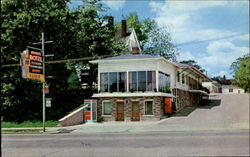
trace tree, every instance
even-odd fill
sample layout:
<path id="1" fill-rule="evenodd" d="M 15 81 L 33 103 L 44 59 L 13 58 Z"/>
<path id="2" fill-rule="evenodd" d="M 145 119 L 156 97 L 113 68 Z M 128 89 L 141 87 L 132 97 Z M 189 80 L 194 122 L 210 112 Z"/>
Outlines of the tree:
<path id="1" fill-rule="evenodd" d="M 143 19 L 145 20 L 140 21 L 138 16 L 136 12 L 134 12 L 129 14 L 129 15 L 125 17 L 127 20 L 127 24 L 128 28 L 134 28 L 141 46 L 142 50 L 147 54 L 159 56 L 162 56 L 168 59 L 176 60 L 177 49 L 174 46 L 171 41 L 170 34 L 167 30 L 167 29 L 163 27 L 159 28 L 155 20 L 149 18 Z M 121 28 L 121 24 L 119 23 L 118 22 L 117 27 L 117 28 Z"/>
<path id="2" fill-rule="evenodd" d="M 203 73 L 205 72 L 205 69 L 202 69 L 200 65 L 199 66 L 195 60 L 183 60 L 185 61 L 180 61 L 180 63 L 191 65 L 198 69 L 199 70 Z"/>
<path id="3" fill-rule="evenodd" d="M 244 91 L 250 92 L 250 55 L 248 54 L 236 59 L 236 61 L 231 64 L 231 70 L 233 71 L 234 75 L 234 79 L 233 84 L 237 85 L 242 88 L 246 90 Z"/>
<path id="4" fill-rule="evenodd" d="M 98 12 L 102 11 L 102 6 L 96 1 L 84 1 L 84 4 L 75 11 L 71 11 L 66 4 L 69 1 L 59 0 L 56 1 L 52 0 L 41 1 L 43 0 L 29 1 L 10 0 L 2 2 L 1 9 L 2 9 L 1 60 L 2 64 L 19 63 L 20 54 L 28 45 L 32 47 L 32 43 L 41 40 L 41 32 L 45 32 L 45 40 L 52 40 L 54 44 L 45 45 L 45 50 L 46 54 L 54 54 L 53 60 L 56 60 L 103 55 L 108 54 L 114 54 L 124 49 L 125 45 L 115 41 L 112 34 L 114 31 L 110 24 L 105 24 L 107 16 L 101 16 Z M 14 121 L 35 120 L 42 119 L 42 98 L 41 83 L 30 80 L 25 80 L 21 78 L 21 71 L 20 67 L 2 68 L 1 80 L 2 80 L 1 86 L 2 100 L 2 120 L 9 121 Z M 81 104 L 84 98 L 90 98 L 93 92 L 91 87 L 85 90 L 80 88 L 80 84 L 74 81 L 75 68 L 69 68 L 81 63 L 74 62 L 70 64 L 61 63 L 59 64 L 46 64 L 46 76 L 53 76 L 53 79 L 47 79 L 47 83 L 50 84 L 50 93 L 46 96 L 52 98 L 52 107 L 46 110 L 48 119 L 58 119 L 65 115 L 65 114 Z M 95 81 L 97 72 L 95 66 L 91 66 L 91 77 L 89 78 L 89 85 Z M 87 64 L 85 61 L 80 64 Z M 49 61 L 51 58 L 47 58 Z"/>

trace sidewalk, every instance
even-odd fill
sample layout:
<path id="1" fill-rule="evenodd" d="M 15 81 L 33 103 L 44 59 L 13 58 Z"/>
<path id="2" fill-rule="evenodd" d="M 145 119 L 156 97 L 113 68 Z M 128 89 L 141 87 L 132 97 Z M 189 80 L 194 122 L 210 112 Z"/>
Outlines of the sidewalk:
<path id="1" fill-rule="evenodd" d="M 153 132 L 184 131 L 203 131 L 222 130 L 244 130 L 249 129 L 248 125 L 246 124 L 242 124 L 234 125 L 236 124 L 228 125 L 220 125 L 214 126 L 208 125 L 204 127 L 205 126 L 189 125 L 181 125 L 175 124 L 161 125 L 160 123 L 165 120 L 161 120 L 163 121 L 153 122 L 115 122 L 93 123 L 88 123 L 80 125 L 74 126 L 65 127 L 53 128 L 49 128 L 48 131 L 58 131 L 58 133 L 85 133 L 89 134 L 94 133 L 140 133 Z"/>
<path id="2" fill-rule="evenodd" d="M 84 133 L 88 134 L 95 133 L 140 133 L 153 132 L 186 131 L 202 131 L 223 130 L 249 130 L 249 125 L 244 123 L 240 123 L 228 125 L 210 125 L 208 124 L 204 126 L 204 125 L 189 124 L 185 125 L 173 124 L 167 124 L 163 125 L 160 123 L 163 123 L 169 119 L 165 119 L 160 121 L 154 122 L 114 122 L 92 123 L 88 123 L 80 125 L 64 127 L 46 127 L 46 132 L 44 132 L 50 134 L 61 133 L 78 133 L 76 134 Z M 30 128 L 2 128 L 2 130 L 41 130 L 44 128 L 40 127 L 34 127 Z"/>

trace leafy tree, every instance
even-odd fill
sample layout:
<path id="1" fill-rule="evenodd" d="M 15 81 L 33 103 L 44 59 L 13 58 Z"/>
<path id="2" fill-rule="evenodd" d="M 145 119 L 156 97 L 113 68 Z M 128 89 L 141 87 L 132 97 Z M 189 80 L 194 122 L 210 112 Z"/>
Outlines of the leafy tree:
<path id="1" fill-rule="evenodd" d="M 176 60 L 177 49 L 174 46 L 171 42 L 170 34 L 167 30 L 166 28 L 162 27 L 163 28 L 158 27 L 158 26 L 155 20 L 149 18 L 143 19 L 145 20 L 140 21 L 138 16 L 136 12 L 134 12 L 129 14 L 129 15 L 125 17 L 127 20 L 127 27 L 130 28 L 134 28 L 139 40 L 141 48 L 146 54 L 162 56 L 168 59 L 171 59 Z M 119 23 L 118 22 L 117 27 L 117 28 L 121 28 L 121 24 Z"/>
<path id="2" fill-rule="evenodd" d="M 243 88 L 244 89 L 248 92 L 250 92 L 250 55 L 248 54 L 236 59 L 236 61 L 231 64 L 231 70 L 233 70 L 234 74 L 234 79 L 233 84 L 238 85 L 238 86 Z"/>
<path id="3" fill-rule="evenodd" d="M 200 65 L 199 66 L 195 60 L 183 60 L 185 61 L 180 61 L 180 63 L 191 65 L 198 69 L 199 70 L 203 73 L 205 72 L 205 69 L 202 69 Z"/>
<path id="4" fill-rule="evenodd" d="M 2 2 L 1 9 L 2 9 L 1 60 L 2 64 L 9 64 L 19 62 L 20 54 L 26 47 L 34 42 L 41 40 L 41 32 L 45 32 L 45 40 L 52 40 L 53 44 L 45 45 L 45 54 L 54 54 L 53 58 L 46 58 L 46 60 L 56 60 L 103 55 L 110 54 L 114 54 L 120 51 L 125 47 L 123 43 L 116 42 L 113 37 L 114 28 L 109 24 L 105 24 L 108 18 L 107 16 L 101 16 L 98 12 L 103 10 L 101 5 L 96 1 L 84 1 L 84 4 L 75 11 L 71 11 L 67 6 L 67 0 L 48 0 L 44 1 L 40 0 L 31 1 L 9 0 Z M 4 121 L 22 121 L 27 120 L 42 119 L 42 97 L 41 84 L 35 81 L 21 79 L 21 67 L 13 67 L 9 68 L 2 68 L 1 81 L 1 91 L 3 98 L 1 103 L 3 104 L 1 110 Z M 70 64 L 61 63 L 55 64 L 46 64 L 46 76 L 53 76 L 53 79 L 47 79 L 47 83 L 50 84 L 50 94 L 46 96 L 52 98 L 52 107 L 47 109 L 47 119 L 59 119 L 69 111 L 80 105 L 84 98 L 90 98 L 93 92 L 92 85 L 96 78 L 97 71 L 95 66 L 91 66 L 91 77 L 87 78 L 89 82 L 89 89 L 84 89 L 80 88 L 80 83 L 75 81 L 75 65 L 80 64 L 79 62 L 75 62 Z M 41 44 L 36 47 L 41 48 Z M 81 64 L 86 64 L 86 62 L 82 62 Z"/>

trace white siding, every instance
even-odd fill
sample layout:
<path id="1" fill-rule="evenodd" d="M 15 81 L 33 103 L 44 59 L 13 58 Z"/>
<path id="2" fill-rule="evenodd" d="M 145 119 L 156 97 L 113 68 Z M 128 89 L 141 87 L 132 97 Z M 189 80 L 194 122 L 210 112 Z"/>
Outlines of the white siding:
<path id="1" fill-rule="evenodd" d="M 244 89 L 240 88 L 222 88 L 222 93 L 231 94 L 237 94 L 244 93 Z M 233 92 L 229 92 L 229 89 L 233 89 Z"/>
<path id="2" fill-rule="evenodd" d="M 156 70 L 157 68 L 157 61 L 153 60 L 154 61 L 147 61 L 143 60 L 139 61 L 137 60 L 123 61 L 121 60 L 120 62 L 100 63 L 98 65 L 98 72 L 111 72 L 134 71 L 141 71 L 152 70 Z"/>
<path id="3" fill-rule="evenodd" d="M 187 80 L 186 76 L 188 76 L 192 78 L 197 81 L 201 82 L 202 81 L 197 78 L 197 76 L 192 75 L 185 71 L 183 71 L 172 64 L 167 62 L 163 60 L 152 59 L 150 60 L 136 60 L 130 59 L 132 60 L 125 60 L 127 61 L 122 60 L 118 60 L 110 62 L 102 63 L 98 63 L 98 90 L 100 90 L 100 73 L 105 72 L 120 72 L 139 71 L 156 71 L 156 87 L 158 90 L 158 71 L 165 73 L 170 75 L 171 82 L 171 88 L 177 87 L 178 88 L 186 90 L 189 90 L 189 85 L 187 84 Z M 180 82 L 177 82 L 177 70 L 179 71 L 181 75 L 184 74 L 186 79 L 184 84 L 182 84 L 182 77 L 180 77 Z"/>

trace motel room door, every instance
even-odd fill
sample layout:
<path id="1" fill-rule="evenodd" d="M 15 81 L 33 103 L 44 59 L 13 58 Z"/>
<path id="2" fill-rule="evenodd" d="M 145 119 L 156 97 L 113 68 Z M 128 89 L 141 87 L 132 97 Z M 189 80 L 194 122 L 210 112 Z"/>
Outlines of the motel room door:
<path id="1" fill-rule="evenodd" d="M 132 110 L 131 117 L 131 121 L 140 121 L 140 107 L 139 102 L 132 102 Z"/>
<path id="2" fill-rule="evenodd" d="M 117 106 L 116 110 L 117 112 L 116 117 L 116 121 L 124 121 L 124 102 L 117 102 Z"/>

